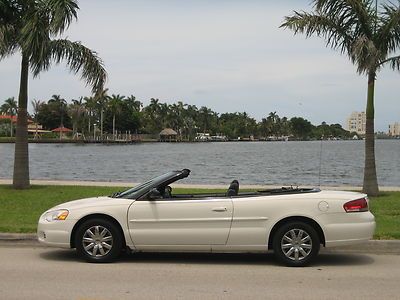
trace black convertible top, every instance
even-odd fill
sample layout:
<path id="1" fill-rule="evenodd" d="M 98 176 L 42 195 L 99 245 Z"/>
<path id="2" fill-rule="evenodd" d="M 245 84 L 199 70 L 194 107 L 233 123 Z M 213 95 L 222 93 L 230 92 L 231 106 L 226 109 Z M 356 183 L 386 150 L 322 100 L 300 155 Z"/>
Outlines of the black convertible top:
<path id="1" fill-rule="evenodd" d="M 251 192 L 238 193 L 239 187 L 239 183 L 237 180 L 233 180 L 226 193 L 200 194 L 192 194 L 184 195 L 180 194 L 176 195 L 171 194 L 171 188 L 169 185 L 177 181 L 189 176 L 191 171 L 188 169 L 183 169 L 181 170 L 171 171 L 132 188 L 126 191 L 111 195 L 115 198 L 119 198 L 138 199 L 147 195 L 153 190 L 156 189 L 161 197 L 170 199 L 173 198 L 185 199 L 190 198 L 199 198 L 222 197 L 248 197 L 272 195 L 289 194 L 308 193 L 319 192 L 320 190 L 316 188 L 301 188 L 292 186 L 273 189 L 262 190 Z M 237 185 L 236 190 L 232 194 L 233 187 L 234 182 Z"/>

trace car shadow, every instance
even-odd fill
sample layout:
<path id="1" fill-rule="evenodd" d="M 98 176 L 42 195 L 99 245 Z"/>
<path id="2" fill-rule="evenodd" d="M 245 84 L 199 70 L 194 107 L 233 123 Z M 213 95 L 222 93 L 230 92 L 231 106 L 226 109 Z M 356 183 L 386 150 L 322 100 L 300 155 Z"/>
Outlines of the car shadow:
<path id="1" fill-rule="evenodd" d="M 272 252 L 264 254 L 247 254 L 193 253 L 140 253 L 123 253 L 114 263 L 154 264 L 201 264 L 205 265 L 209 264 L 216 265 L 258 265 L 281 266 L 276 260 Z M 332 253 L 320 253 L 310 267 L 337 266 L 356 266 L 373 264 L 375 260 L 371 256 L 364 254 Z M 50 247 L 47 251 L 40 253 L 40 258 L 51 261 L 78 262 L 85 262 L 78 257 L 74 250 L 50 250 Z"/>
<path id="2" fill-rule="evenodd" d="M 322 266 L 354 266 L 369 265 L 375 262 L 374 258 L 367 254 L 360 254 L 338 253 L 320 253 L 316 258 L 312 265 L 313 267 Z"/>
<path id="3" fill-rule="evenodd" d="M 75 250 L 70 249 L 54 250 L 51 248 L 45 248 L 46 252 L 42 252 L 39 254 L 40 258 L 50 261 L 54 261 L 73 262 L 83 262 L 77 255 L 75 251 Z"/>

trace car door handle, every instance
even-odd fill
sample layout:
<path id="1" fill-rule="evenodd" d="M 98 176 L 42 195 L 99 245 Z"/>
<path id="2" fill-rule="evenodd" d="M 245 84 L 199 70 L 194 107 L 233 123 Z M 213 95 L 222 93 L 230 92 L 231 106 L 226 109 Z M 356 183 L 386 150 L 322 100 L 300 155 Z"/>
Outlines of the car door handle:
<path id="1" fill-rule="evenodd" d="M 227 208 L 225 207 L 216 207 L 212 209 L 212 211 L 217 212 L 223 212 L 227 211 Z"/>

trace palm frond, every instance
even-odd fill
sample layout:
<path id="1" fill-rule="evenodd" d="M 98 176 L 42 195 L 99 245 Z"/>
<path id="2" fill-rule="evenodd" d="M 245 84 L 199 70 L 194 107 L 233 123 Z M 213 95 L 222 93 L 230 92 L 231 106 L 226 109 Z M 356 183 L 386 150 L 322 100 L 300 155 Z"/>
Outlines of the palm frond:
<path id="1" fill-rule="evenodd" d="M 400 46 L 400 8 L 393 5 L 389 5 L 385 4 L 386 5 L 382 5 L 383 11 L 380 13 L 379 24 L 380 25 L 377 31 L 377 43 L 381 49 L 384 49 L 388 51 L 388 53 L 393 52 Z"/>
<path id="2" fill-rule="evenodd" d="M 46 56 L 47 50 L 46 48 L 50 40 L 49 31 L 49 25 L 48 16 L 46 11 L 42 9 L 32 9 L 28 11 L 24 17 L 28 20 L 23 22 L 23 25 L 18 34 L 18 44 L 20 45 L 22 53 L 24 53 L 31 58 L 33 57 L 38 60 L 42 60 Z"/>
<path id="3" fill-rule="evenodd" d="M 400 55 L 398 56 L 391 57 L 381 62 L 380 65 L 390 64 L 390 67 L 394 70 L 400 71 Z"/>
<path id="4" fill-rule="evenodd" d="M 48 70 L 53 61 L 57 64 L 64 60 L 65 60 L 70 70 L 74 73 L 82 72 L 81 78 L 86 81 L 88 85 L 92 86 L 92 92 L 95 93 L 103 88 L 107 77 L 107 74 L 103 66 L 102 60 L 98 57 L 97 53 L 84 46 L 79 42 L 74 42 L 64 39 L 60 39 L 56 40 L 52 40 L 48 43 L 47 52 L 44 58 L 39 60 L 31 60 L 31 66 L 34 76 L 37 76 L 42 70 Z"/>
<path id="5" fill-rule="evenodd" d="M 72 21 L 77 19 L 77 11 L 79 8 L 76 0 L 43 0 L 45 6 L 49 13 L 50 17 L 50 30 L 52 35 L 58 35 L 63 33 L 70 25 Z"/>
<path id="6" fill-rule="evenodd" d="M 375 70 L 379 67 L 382 57 L 384 57 L 381 52 L 376 46 L 374 42 L 366 36 L 362 36 L 357 38 L 352 45 L 350 58 L 355 65 L 356 63 L 358 73 L 362 74 L 363 73 L 367 73 L 371 70 Z"/>
<path id="7" fill-rule="evenodd" d="M 326 44 L 334 49 L 338 49 L 343 53 L 347 52 L 349 55 L 351 51 L 351 42 L 353 39 L 351 29 L 351 27 L 344 26 L 339 18 L 326 15 L 312 13 L 300 12 L 295 11 L 293 16 L 285 17 L 285 22 L 280 27 L 288 28 L 294 31 L 294 34 L 303 33 L 308 37 L 315 35 L 324 38 L 326 42 Z"/>
<path id="8" fill-rule="evenodd" d="M 0 60 L 4 58 L 13 54 L 16 50 L 18 45 L 17 44 L 15 38 L 15 29 L 12 25 L 6 24 L 0 24 Z"/>
<path id="9" fill-rule="evenodd" d="M 364 35 L 368 37 L 368 38 L 372 38 L 374 31 L 375 22 L 372 22 L 376 19 L 374 18 L 375 12 L 373 5 L 373 1 L 369 0 L 314 0 L 314 6 L 316 10 L 326 15 L 337 16 L 341 16 L 342 23 L 351 24 L 353 25 L 353 30 L 356 36 Z"/>

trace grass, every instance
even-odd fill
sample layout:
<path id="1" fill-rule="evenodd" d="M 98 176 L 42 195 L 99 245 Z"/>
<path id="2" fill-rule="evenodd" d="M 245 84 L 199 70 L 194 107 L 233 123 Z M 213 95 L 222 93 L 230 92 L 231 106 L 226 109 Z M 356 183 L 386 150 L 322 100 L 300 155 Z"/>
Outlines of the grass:
<path id="1" fill-rule="evenodd" d="M 377 227 L 375 233 L 374 238 L 379 239 L 400 239 L 400 192 L 383 192 L 379 197 L 375 197 L 371 198 L 370 204 L 370 208 L 376 219 Z"/>
<path id="2" fill-rule="evenodd" d="M 9 185 L 0 185 L 0 232 L 26 233 L 35 232 L 39 216 L 46 210 L 58 204 L 68 201 L 89 197 L 104 195 L 108 195 L 124 189 L 120 187 L 97 187 L 75 186 L 40 186 L 36 185 L 28 190 L 13 190 Z M 374 238 L 377 239 L 400 239 L 400 192 L 386 192 L 377 197 L 371 198 L 370 205 L 371 210 L 376 217 L 377 227 Z M 220 192 L 223 190 L 213 189 L 187 189 L 175 188 L 174 193 L 209 193 Z"/>

